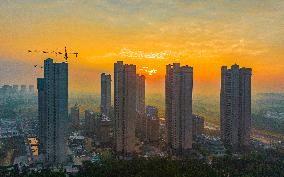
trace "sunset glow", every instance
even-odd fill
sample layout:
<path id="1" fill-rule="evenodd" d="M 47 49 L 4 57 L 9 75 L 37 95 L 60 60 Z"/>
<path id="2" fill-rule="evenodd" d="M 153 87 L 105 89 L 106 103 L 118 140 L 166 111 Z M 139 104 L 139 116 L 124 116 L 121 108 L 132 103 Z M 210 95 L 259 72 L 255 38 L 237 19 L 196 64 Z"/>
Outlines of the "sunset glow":
<path id="1" fill-rule="evenodd" d="M 65 1 L 42 1 L 28 0 L 22 3 L 11 1 L 2 1 L 0 7 L 0 80 L 9 84 L 18 83 L 35 83 L 33 64 L 42 65 L 44 59 L 48 57 L 56 58 L 57 61 L 64 61 L 63 56 L 53 53 L 27 52 L 31 50 L 64 51 L 64 45 L 71 52 L 79 52 L 78 59 L 73 56 L 70 57 L 70 91 L 78 91 L 99 92 L 99 77 L 101 72 L 113 74 L 113 63 L 118 60 L 137 65 L 137 73 L 146 74 L 147 93 L 155 92 L 163 93 L 163 88 L 166 64 L 177 62 L 189 65 L 194 67 L 194 93 L 201 93 L 213 92 L 219 95 L 220 81 L 220 69 L 222 65 L 230 65 L 237 63 L 242 66 L 253 68 L 253 87 L 255 92 L 278 92 L 284 90 L 284 9 L 284 1 L 280 0 L 268 1 L 247 0 L 235 1 L 220 0 L 214 1 L 180 1 L 176 0 L 164 1 L 159 0 L 153 1 L 129 1 L 125 0 L 119 1 Z M 39 69 L 35 75 L 41 75 L 43 71 Z"/>

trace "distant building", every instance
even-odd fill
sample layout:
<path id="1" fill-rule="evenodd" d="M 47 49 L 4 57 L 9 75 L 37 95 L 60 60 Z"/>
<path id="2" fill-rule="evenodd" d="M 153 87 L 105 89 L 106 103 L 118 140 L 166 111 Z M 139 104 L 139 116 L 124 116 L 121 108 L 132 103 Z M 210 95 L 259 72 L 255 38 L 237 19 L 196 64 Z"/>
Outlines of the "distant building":
<path id="1" fill-rule="evenodd" d="M 26 85 L 21 85 L 21 91 L 20 89 L 21 94 L 26 94 L 27 93 L 27 89 Z"/>
<path id="2" fill-rule="evenodd" d="M 202 134 L 203 132 L 204 134 L 204 118 L 200 116 L 196 115 L 193 115 L 193 121 L 192 132 L 194 137 Z"/>
<path id="3" fill-rule="evenodd" d="M 166 68 L 165 94 L 166 98 L 166 110 L 165 110 L 167 130 L 167 140 L 169 152 L 173 154 L 178 155 L 185 154 L 192 149 L 192 100 L 193 78 L 193 68 L 188 66 L 182 66 L 178 63 L 174 63 L 173 65 L 167 65 Z"/>
<path id="4" fill-rule="evenodd" d="M 146 137 L 147 141 L 152 142 L 157 142 L 159 141 L 160 129 L 160 124 L 158 116 L 158 109 L 155 107 L 151 106 L 147 106 L 146 109 L 147 120 L 146 127 L 147 136 Z"/>
<path id="5" fill-rule="evenodd" d="M 44 62 L 44 78 L 38 78 L 37 82 L 38 96 L 38 106 L 39 128 L 39 142 L 40 147 L 39 151 L 44 154 L 45 160 L 48 165 L 56 165 L 64 163 L 66 159 L 66 134 L 68 114 L 68 64 L 63 62 L 64 63 L 53 63 L 53 59 L 48 58 Z M 21 90 L 25 90 L 23 86 Z"/>
<path id="6" fill-rule="evenodd" d="M 96 119 L 96 113 L 91 110 L 87 109 L 89 110 L 85 110 L 85 130 L 84 128 L 86 136 L 91 137 L 93 137 L 95 135 Z"/>
<path id="7" fill-rule="evenodd" d="M 17 85 L 13 85 L 12 87 L 14 92 L 18 92 L 19 90 L 19 86 Z"/>
<path id="8" fill-rule="evenodd" d="M 29 85 L 29 92 L 30 94 L 34 94 L 35 90 L 34 92 L 34 85 Z"/>
<path id="9" fill-rule="evenodd" d="M 111 75 L 108 75 L 104 73 L 102 73 L 101 76 L 101 113 L 109 117 L 110 117 L 111 113 Z"/>
<path id="10" fill-rule="evenodd" d="M 116 151 L 118 155 L 125 156 L 123 157 L 130 155 L 134 152 L 135 148 L 135 132 L 136 110 L 136 66 L 134 65 L 123 64 L 122 60 L 114 64 L 114 117 L 115 123 L 114 128 L 115 126 L 114 133 L 115 137 L 114 138 L 115 151 Z"/>
<path id="11" fill-rule="evenodd" d="M 12 86 L 8 85 L 3 85 L 1 89 L 1 94 L 7 96 L 11 95 L 13 92 Z"/>
<path id="12" fill-rule="evenodd" d="M 229 70 L 225 65 L 221 69 L 221 85 L 220 102 L 220 106 L 221 138 L 226 147 L 232 148 L 234 150 L 239 150 L 241 147 L 249 145 L 250 138 L 251 124 L 251 82 L 252 68 L 239 68 L 239 66 L 235 64 Z"/>
<path id="13" fill-rule="evenodd" d="M 71 119 L 71 128 L 74 130 L 78 130 L 80 128 L 80 124 L 79 111 L 79 106 L 80 105 L 76 104 L 72 107 L 71 106 L 71 111 L 70 115 Z"/>
<path id="14" fill-rule="evenodd" d="M 145 114 L 145 76 L 143 75 L 138 75 L 137 73 L 136 80 L 136 111 L 141 114 Z"/>
<path id="15" fill-rule="evenodd" d="M 136 78 L 136 111 L 137 115 L 136 120 L 136 135 L 141 138 L 143 139 L 146 138 L 146 124 L 147 118 L 145 114 L 145 76 L 143 75 L 138 75 L 137 73 Z"/>

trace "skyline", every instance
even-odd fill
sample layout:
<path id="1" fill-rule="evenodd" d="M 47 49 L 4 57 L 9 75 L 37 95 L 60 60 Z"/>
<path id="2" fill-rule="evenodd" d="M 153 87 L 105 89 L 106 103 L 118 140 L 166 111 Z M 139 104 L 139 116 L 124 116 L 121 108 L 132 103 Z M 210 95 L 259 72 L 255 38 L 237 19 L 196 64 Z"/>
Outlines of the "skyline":
<path id="1" fill-rule="evenodd" d="M 186 176 L 284 176 L 284 118 L 284 0 L 122 0 L 2 0 L 0 6 L 0 176 L 106 176 L 110 177 L 127 176 L 181 177 Z"/>
<path id="2" fill-rule="evenodd" d="M 284 65 L 283 54 L 284 39 L 283 34 L 284 2 L 276 0 L 272 2 L 259 2 L 254 0 L 249 2 L 241 1 L 236 2 L 220 0 L 214 2 L 204 1 L 200 2 L 170 1 L 166 3 L 161 1 L 150 2 L 142 1 L 122 1 L 118 2 L 108 1 L 101 2 L 97 1 L 44 1 L 29 0 L 24 3 L 2 2 L 0 6 L 0 24 L 2 28 L 0 32 L 0 76 L 1 84 L 21 83 L 26 84 L 35 83 L 33 64 L 41 64 L 47 57 L 56 58 L 52 55 L 44 55 L 39 53 L 31 54 L 27 50 L 63 50 L 66 44 L 68 51 L 79 51 L 78 59 L 69 59 L 70 75 L 70 92 L 88 92 L 99 93 L 100 73 L 104 72 L 113 75 L 113 63 L 122 60 L 126 63 L 135 64 L 138 70 L 146 66 L 150 70 L 157 70 L 156 74 L 146 76 L 146 93 L 163 93 L 164 87 L 165 66 L 170 63 L 176 62 L 189 65 L 194 67 L 194 93 L 212 92 L 215 96 L 219 94 L 221 73 L 220 68 L 224 65 L 232 65 L 236 63 L 242 66 L 253 68 L 254 72 L 252 86 L 254 92 L 280 92 L 284 90 L 284 73 L 282 69 Z M 145 74 L 141 69 L 139 74 Z M 63 57 L 58 61 L 64 61 Z M 37 77 L 41 77 L 39 71 Z"/>

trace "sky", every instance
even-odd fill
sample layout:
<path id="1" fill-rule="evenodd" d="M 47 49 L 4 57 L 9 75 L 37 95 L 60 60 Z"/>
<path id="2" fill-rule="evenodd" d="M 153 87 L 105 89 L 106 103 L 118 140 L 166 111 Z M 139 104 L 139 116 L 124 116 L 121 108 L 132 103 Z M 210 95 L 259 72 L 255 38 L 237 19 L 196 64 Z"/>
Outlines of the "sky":
<path id="1" fill-rule="evenodd" d="M 58 51 L 63 52 L 66 45 L 69 52 L 79 52 L 78 58 L 71 54 L 69 60 L 69 91 L 74 92 L 87 92 L 100 93 L 100 73 L 104 72 L 113 74 L 113 63 L 122 59 L 125 63 L 137 65 L 137 73 L 146 75 L 146 93 L 164 93 L 165 65 L 176 62 L 193 66 L 194 70 L 194 93 L 212 94 L 219 95 L 220 83 L 220 69 L 222 65 L 231 65 L 236 63 L 243 67 L 251 67 L 253 71 L 252 81 L 254 93 L 261 92 L 284 92 L 284 0 L 278 0 L 189 0 L 154 0 L 150 1 L 136 0 L 53 0 L 3 0 L 0 4 L 0 84 L 35 84 L 35 78 L 42 76 L 41 68 L 34 70 L 33 65 L 41 66 L 45 58 L 52 57 L 58 62 L 64 61 L 63 56 L 49 53 L 45 54 L 39 51 Z M 28 49 L 34 52 L 27 53 Z"/>

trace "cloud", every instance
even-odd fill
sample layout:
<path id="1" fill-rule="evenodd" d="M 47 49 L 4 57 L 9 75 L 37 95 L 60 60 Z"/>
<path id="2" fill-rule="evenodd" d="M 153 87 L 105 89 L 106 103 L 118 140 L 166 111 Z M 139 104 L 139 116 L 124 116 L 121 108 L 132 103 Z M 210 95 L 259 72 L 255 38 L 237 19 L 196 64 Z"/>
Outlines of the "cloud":
<path id="1" fill-rule="evenodd" d="M 139 59 L 160 59 L 158 60 L 171 59 L 180 58 L 184 55 L 183 54 L 182 52 L 175 52 L 168 50 L 163 51 L 159 52 L 145 52 L 141 50 L 134 51 L 127 48 L 122 48 L 119 53 L 112 52 L 114 53 L 107 53 L 104 55 L 100 55 L 92 56 L 91 58 L 95 59 L 104 58 L 113 58 L 117 57 L 120 58 Z"/>

